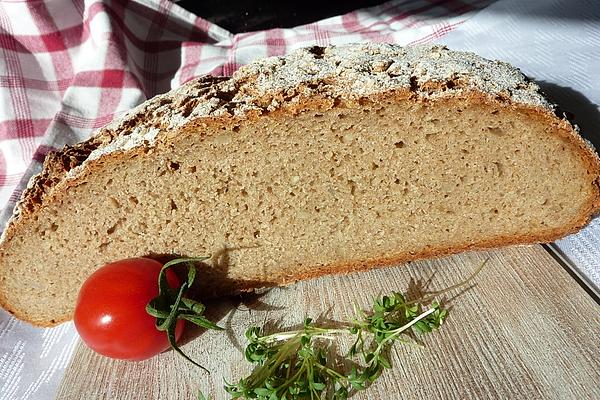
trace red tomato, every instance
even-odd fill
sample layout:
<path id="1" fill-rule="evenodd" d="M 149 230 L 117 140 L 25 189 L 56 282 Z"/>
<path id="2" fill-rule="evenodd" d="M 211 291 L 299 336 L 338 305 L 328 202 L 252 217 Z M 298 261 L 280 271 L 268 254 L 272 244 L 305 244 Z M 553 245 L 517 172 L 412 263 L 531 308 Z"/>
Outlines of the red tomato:
<path id="1" fill-rule="evenodd" d="M 148 314 L 145 309 L 149 301 L 158 295 L 158 277 L 163 264 L 155 260 L 144 258 L 134 258 L 107 264 L 96 271 L 85 281 L 79 293 L 74 318 L 76 328 L 83 341 L 93 350 L 103 355 L 113 358 L 132 360 L 144 360 L 162 352 L 170 347 L 166 332 L 157 330 L 155 326 L 156 319 Z M 176 288 L 180 285 L 178 278 L 171 270 L 167 270 L 167 281 L 171 287 Z M 176 337 L 178 340 L 183 331 L 185 321 L 179 320 L 176 327 Z"/>

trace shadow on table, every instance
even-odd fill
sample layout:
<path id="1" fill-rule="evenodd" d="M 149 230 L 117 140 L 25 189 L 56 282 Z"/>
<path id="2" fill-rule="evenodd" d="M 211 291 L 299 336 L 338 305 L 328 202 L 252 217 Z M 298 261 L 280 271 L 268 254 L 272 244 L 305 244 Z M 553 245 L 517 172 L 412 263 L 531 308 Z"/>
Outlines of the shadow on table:
<path id="1" fill-rule="evenodd" d="M 206 306 L 205 317 L 214 322 L 221 321 L 217 324 L 226 329 L 228 338 L 243 352 L 242 347 L 231 334 L 229 327 L 231 318 L 234 312 L 251 310 L 262 311 L 273 311 L 279 308 L 265 303 L 260 299 L 276 284 L 265 281 L 245 281 L 246 286 L 260 289 L 244 291 L 236 295 L 223 296 L 223 293 L 235 293 L 240 283 L 228 277 L 232 253 L 256 247 L 254 246 L 247 246 L 229 247 L 225 246 L 213 254 L 210 258 L 203 261 L 199 259 L 193 263 L 198 275 L 189 291 L 186 293 L 186 297 L 200 301 Z M 185 331 L 178 344 L 183 345 L 202 335 L 207 330 L 187 322 Z M 175 259 L 191 257 L 190 255 L 157 253 L 153 253 L 145 255 L 164 264 Z M 181 283 L 187 278 L 187 265 L 183 263 L 173 267 L 173 271 L 179 276 Z"/>
<path id="2" fill-rule="evenodd" d="M 593 103 L 581 93 L 571 88 L 561 86 L 550 82 L 542 81 L 536 81 L 543 91 L 554 102 L 560 106 L 560 108 L 566 112 L 570 120 L 578 125 L 581 129 L 581 136 L 590 141 L 596 147 L 597 151 L 600 149 L 600 110 L 599 105 Z"/>

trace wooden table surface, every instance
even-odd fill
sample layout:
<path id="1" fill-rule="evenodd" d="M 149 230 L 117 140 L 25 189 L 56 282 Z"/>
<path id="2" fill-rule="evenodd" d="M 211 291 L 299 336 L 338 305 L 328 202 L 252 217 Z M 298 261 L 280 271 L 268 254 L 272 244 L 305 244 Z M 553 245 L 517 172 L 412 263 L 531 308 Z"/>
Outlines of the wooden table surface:
<path id="1" fill-rule="evenodd" d="M 417 286 L 431 278 L 430 290 L 438 290 L 464 279 L 488 257 L 490 261 L 468 289 L 446 295 L 451 309 L 447 321 L 440 330 L 424 337 L 425 348 L 395 345 L 391 355 L 393 366 L 371 388 L 355 395 L 356 399 L 600 399 L 600 312 L 598 305 L 548 252 L 538 245 L 464 254 L 342 276 L 327 277 L 271 290 L 259 297 L 251 297 L 242 303 L 232 300 L 210 304 L 211 316 L 227 329 L 224 333 L 204 332 L 183 346 L 184 351 L 203 363 L 212 372 L 208 375 L 170 351 L 145 362 L 134 363 L 112 360 L 96 355 L 82 345 L 78 347 L 59 389 L 58 399 L 196 399 L 199 389 L 218 399 L 228 399 L 222 387 L 223 380 L 236 381 L 250 372 L 252 366 L 245 361 L 241 351 L 245 345 L 244 332 L 249 325 L 262 325 L 267 321 L 276 321 L 279 327 L 295 327 L 307 316 L 321 316 L 339 321 L 352 314 L 351 303 L 367 308 L 374 296 Z"/>

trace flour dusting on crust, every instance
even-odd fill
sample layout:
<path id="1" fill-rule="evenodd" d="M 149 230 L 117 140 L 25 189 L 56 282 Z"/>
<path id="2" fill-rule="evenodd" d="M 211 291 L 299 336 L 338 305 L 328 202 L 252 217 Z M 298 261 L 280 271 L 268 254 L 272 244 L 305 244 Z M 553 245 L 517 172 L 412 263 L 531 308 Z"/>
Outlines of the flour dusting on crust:
<path id="1" fill-rule="evenodd" d="M 460 90 L 477 90 L 493 96 L 505 96 L 514 102 L 549 109 L 553 108 L 539 92 L 539 87 L 528 79 L 517 69 L 504 62 L 487 60 L 472 53 L 452 51 L 440 45 L 429 45 L 409 47 L 400 47 L 395 45 L 367 43 L 324 48 L 318 47 L 301 49 L 283 57 L 272 57 L 256 61 L 240 69 L 233 77 L 234 81 L 251 80 L 251 92 L 255 95 L 286 92 L 304 84 L 314 84 L 325 83 L 319 89 L 328 90 L 330 95 L 355 98 L 402 88 L 410 88 L 423 96 L 430 96 L 440 94 L 427 89 L 431 83 L 452 84 L 444 89 L 444 95 Z M 456 81 L 460 82 L 460 86 L 454 86 Z"/>
<path id="2" fill-rule="evenodd" d="M 451 51 L 440 45 L 405 47 L 388 44 L 365 43 L 339 46 L 303 48 L 285 56 L 260 59 L 241 68 L 229 80 L 204 77 L 190 82 L 175 90 L 151 100 L 123 118 L 112 123 L 109 128 L 118 133 L 124 123 L 136 115 L 146 115 L 131 135 L 148 136 L 147 130 L 156 126 L 156 121 L 163 121 L 166 130 L 176 129 L 194 120 L 209 116 L 216 117 L 227 113 L 241 118 L 250 111 L 271 111 L 281 106 L 283 102 L 317 94 L 334 98 L 354 99 L 398 89 L 410 89 L 422 97 L 451 96 L 466 90 L 475 90 L 494 96 L 505 98 L 513 102 L 554 111 L 554 107 L 540 94 L 538 86 L 529 80 L 517 69 L 504 62 L 487 60 L 472 53 Z M 149 141 L 132 138 L 133 142 L 143 144 Z M 110 151 L 124 150 L 118 146 L 111 145 Z M 159 132 L 153 139 L 161 137 Z"/>

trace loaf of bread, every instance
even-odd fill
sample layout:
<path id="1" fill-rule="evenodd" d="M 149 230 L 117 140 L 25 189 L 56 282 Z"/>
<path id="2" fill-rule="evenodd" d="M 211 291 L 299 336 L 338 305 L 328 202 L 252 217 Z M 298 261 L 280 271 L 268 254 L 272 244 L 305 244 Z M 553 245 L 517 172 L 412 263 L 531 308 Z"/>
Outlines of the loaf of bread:
<path id="1" fill-rule="evenodd" d="M 406 47 L 382 44 L 359 44 L 325 48 L 315 47 L 298 50 L 287 56 L 262 59 L 242 68 L 230 78 L 202 76 L 173 91 L 147 101 L 99 131 L 91 139 L 48 155 L 41 174 L 31 179 L 0 242 L 0 304 L 17 317 L 45 327 L 70 319 L 80 284 L 103 263 L 135 256 L 213 256 L 200 267 L 205 296 L 212 296 L 266 286 L 281 285 L 325 274 L 348 272 L 463 251 L 505 245 L 552 241 L 583 227 L 600 208 L 600 161 L 592 148 L 540 93 L 538 87 L 510 65 L 438 46 Z"/>

